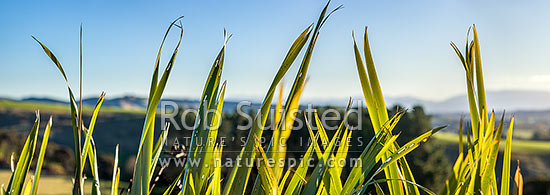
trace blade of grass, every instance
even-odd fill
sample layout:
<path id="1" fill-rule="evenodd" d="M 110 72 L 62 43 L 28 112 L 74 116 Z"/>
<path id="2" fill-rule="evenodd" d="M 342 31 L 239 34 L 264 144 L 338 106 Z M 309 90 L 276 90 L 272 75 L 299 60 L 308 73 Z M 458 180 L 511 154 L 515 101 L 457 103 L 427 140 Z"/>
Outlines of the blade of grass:
<path id="1" fill-rule="evenodd" d="M 382 130 L 378 131 L 371 139 L 359 157 L 360 160 L 354 164 L 352 169 L 345 182 L 343 187 L 342 194 L 352 194 L 355 189 L 364 183 L 364 180 L 369 177 L 371 171 L 380 159 L 376 159 L 376 157 L 380 152 L 384 145 L 384 140 L 387 136 L 391 135 L 391 131 L 395 126 L 400 119 L 404 112 L 399 112 L 383 125 Z"/>
<path id="2" fill-rule="evenodd" d="M 188 172 L 195 172 L 195 190 L 199 193 L 203 192 L 202 186 L 207 183 L 203 179 L 210 175 L 210 167 L 205 166 L 211 162 L 204 163 L 212 156 L 214 143 L 211 143 L 207 148 L 205 142 L 215 142 L 215 140 L 208 140 L 210 135 L 212 135 L 211 139 L 216 137 L 218 131 L 212 131 L 206 128 L 211 125 L 213 116 L 209 115 L 209 111 L 215 106 L 219 85 L 221 78 L 227 42 L 230 36 L 228 37 L 226 32 L 224 29 L 224 43 L 217 56 L 212 66 L 206 82 L 204 88 L 199 107 L 192 135 L 188 157 L 185 167 L 185 171 L 183 179 L 184 183 L 188 180 Z M 198 160 L 199 162 L 198 166 L 192 166 L 190 162 Z"/>
<path id="3" fill-rule="evenodd" d="M 99 111 L 104 100 L 105 94 L 106 93 L 102 93 L 99 98 L 92 114 L 92 118 L 91 118 L 89 126 L 88 131 L 85 138 L 84 144 L 83 151 L 88 151 L 91 146 L 91 142 L 92 136 Z M 87 152 L 83 152 L 82 154 L 81 161 L 82 159 L 81 166 L 81 170 L 84 170 L 85 163 L 87 159 Z"/>
<path id="4" fill-rule="evenodd" d="M 21 152 L 18 160 L 17 165 L 13 173 L 9 183 L 7 189 L 8 194 L 21 194 L 24 190 L 23 188 L 25 184 L 25 180 L 33 157 L 35 150 L 39 125 L 40 121 L 40 115 L 37 110 L 35 122 L 26 140 L 23 148 Z"/>
<path id="5" fill-rule="evenodd" d="M 519 164 L 520 164 L 518 159 L 517 164 L 517 166 L 514 178 L 514 180 L 518 190 L 518 195 L 523 195 L 523 176 L 522 176 Z"/>
<path id="6" fill-rule="evenodd" d="M 276 180 L 279 181 L 283 171 L 284 167 L 284 163 L 277 163 L 280 162 L 284 162 L 286 157 L 286 142 L 290 135 L 295 121 L 296 115 L 299 111 L 299 103 L 301 95 L 304 89 L 308 79 L 306 79 L 302 86 L 296 91 L 296 94 L 288 98 L 295 98 L 285 104 L 285 108 L 286 109 L 282 110 L 282 81 L 281 83 L 279 93 L 279 100 L 276 107 L 275 120 L 273 135 L 267 150 L 268 151 L 267 155 L 268 159 L 272 159 L 276 162 L 272 168 Z M 262 189 L 259 184 L 260 180 L 257 176 L 253 188 L 253 192 L 256 192 Z M 283 116 L 276 116 L 281 115 L 281 111 Z"/>
<path id="7" fill-rule="evenodd" d="M 71 118 L 73 133 L 73 140 L 74 148 L 73 148 L 75 160 L 75 172 L 73 190 L 73 194 L 78 195 L 83 194 L 83 185 L 81 165 L 81 139 L 79 126 L 80 122 L 77 119 L 79 115 L 76 102 L 71 88 L 64 70 L 58 59 L 56 57 L 49 49 L 36 38 L 33 35 L 32 38 L 41 46 L 44 51 L 56 66 L 62 75 L 67 85 L 69 96 L 70 105 L 71 111 Z"/>
<path id="8" fill-rule="evenodd" d="M 226 82 L 224 82 L 221 88 L 221 92 L 217 100 L 217 104 L 215 112 L 212 117 L 207 137 L 203 143 L 203 145 L 206 145 L 202 156 L 201 161 L 202 165 L 199 166 L 200 174 L 206 177 L 211 175 L 215 168 L 216 152 L 216 141 L 219 129 L 221 125 L 222 117 L 222 112 L 223 106 L 226 87 Z M 206 184 L 202 180 L 202 178 L 201 182 L 197 182 L 200 188 L 195 187 L 198 191 L 199 189 L 201 193 L 205 190 L 201 188 Z"/>
<path id="9" fill-rule="evenodd" d="M 401 158 L 415 149 L 423 143 L 427 141 L 429 137 L 430 137 L 437 132 L 442 129 L 446 127 L 444 126 L 440 127 L 438 127 L 431 130 L 425 133 L 410 141 L 406 144 L 401 147 L 396 153 L 394 153 L 387 158 L 373 175 L 368 181 L 369 182 L 373 180 L 375 175 L 398 160 L 400 158 Z M 393 144 L 391 143 L 385 143 L 388 144 Z"/>
<path id="10" fill-rule="evenodd" d="M 83 137 L 81 135 L 83 128 L 82 129 L 83 124 L 82 115 L 82 83 L 83 79 L 82 70 L 83 63 L 82 56 L 83 58 L 82 43 L 82 24 L 81 22 L 80 31 L 80 37 L 79 35 L 80 40 L 79 49 L 80 49 L 79 62 L 79 74 L 80 72 L 79 79 L 79 94 L 78 117 L 78 129 L 77 131 L 78 135 L 79 151 L 81 148 L 81 140 L 79 140 Z M 82 159 L 81 157 L 79 165 L 80 164 L 81 168 L 79 169 L 80 171 L 80 175 L 84 174 L 82 173 L 84 169 L 86 158 Z M 85 151 L 82 155 L 86 156 L 87 152 L 86 148 L 84 151 Z M 81 190 L 83 190 L 82 187 Z"/>
<path id="11" fill-rule="evenodd" d="M 254 137 L 261 137 L 267 116 L 268 111 L 272 100 L 275 88 L 280 79 L 294 60 L 304 44 L 302 44 L 297 52 L 292 52 L 292 58 L 286 58 L 270 88 L 258 115 L 257 115 L 251 131 L 249 134 L 243 155 L 241 159 L 245 161 L 250 160 L 255 158 L 255 153 L 251 152 L 253 148 L 253 141 L 249 141 Z M 341 8 L 341 5 L 325 16 L 327 10 L 330 2 L 328 2 L 324 8 L 313 31 L 312 36 L 301 64 L 299 72 L 296 77 L 295 82 L 290 93 L 289 97 L 292 97 L 296 95 L 296 90 L 302 86 L 304 81 L 313 51 L 320 29 L 329 16 L 335 11 Z M 250 173 L 251 167 L 242 166 L 238 168 L 236 173 L 237 183 L 231 186 L 235 194 L 243 194 L 246 187 Z M 303 43 L 310 36 L 308 31 L 306 38 Z M 295 98 L 290 98 L 286 100 L 289 101 Z M 288 60 L 289 59 L 288 63 L 284 63 Z M 255 122 L 260 120 L 260 123 Z M 289 57 L 288 53 L 286 57 Z"/>
<path id="12" fill-rule="evenodd" d="M 181 177 L 183 173 L 183 170 L 174 181 L 173 179 L 173 181 L 170 185 L 165 191 L 163 194 L 164 195 L 168 195 L 172 194 L 172 192 L 178 184 L 180 181 Z"/>
<path id="13" fill-rule="evenodd" d="M 91 143 L 91 149 L 93 152 L 93 156 L 91 156 L 89 157 L 91 162 L 93 162 L 93 164 L 91 163 L 92 174 L 93 176 L 92 187 L 91 189 L 92 195 L 99 195 L 101 194 L 100 187 L 99 173 L 98 169 L 97 154 L 95 143 L 92 138 Z"/>
<path id="14" fill-rule="evenodd" d="M 344 125 L 343 124 L 345 123 L 341 123 L 342 128 L 339 128 L 330 142 L 315 168 L 304 188 L 303 194 L 316 194 L 318 190 L 319 189 L 323 186 L 327 186 L 322 181 L 324 175 L 325 175 L 327 168 L 327 163 L 329 160 L 331 154 L 332 154 L 336 141 L 340 139 L 342 130 Z"/>
<path id="15" fill-rule="evenodd" d="M 157 142 L 153 151 L 153 157 L 151 169 L 151 172 L 149 180 L 151 180 L 153 176 L 154 172 L 160 156 L 162 152 L 162 150 L 167 139 L 170 125 L 170 123 L 166 123 L 164 126 L 164 128 Z"/>
<path id="16" fill-rule="evenodd" d="M 503 162 L 501 185 L 501 192 L 500 190 L 501 195 L 508 195 L 510 190 L 509 188 L 510 180 L 510 172 L 511 154 L 512 146 L 511 148 L 512 141 L 513 129 L 514 121 L 514 117 L 512 117 L 510 123 L 507 135 L 506 136 L 506 143 Z"/>
<path id="17" fill-rule="evenodd" d="M 130 193 L 135 194 L 146 194 L 149 192 L 150 176 L 153 154 L 154 125 L 156 110 L 172 69 L 180 46 L 183 34 L 183 30 L 181 27 L 180 30 L 179 40 L 163 73 L 161 79 L 156 83 L 152 84 L 156 86 L 150 88 L 154 89 L 154 93 L 149 95 L 151 98 L 147 101 L 149 101 L 147 108 L 146 115 L 139 146 L 133 176 L 133 182 Z M 175 23 L 181 19 L 181 17 L 172 22 L 167 31 L 169 32 L 170 28 L 175 25 Z M 154 74 L 153 83 L 156 79 L 157 73 Z M 159 66 L 155 65 L 155 72 L 157 71 L 158 67 Z"/>
<path id="18" fill-rule="evenodd" d="M 42 142 L 40 149 L 39 156 L 37 162 L 35 172 L 31 195 L 36 195 L 37 191 L 38 191 L 38 187 L 41 171 L 47 146 L 49 138 L 51 126 L 52 126 L 52 116 L 50 116 L 49 120 L 46 126 L 43 137 Z"/>
<path id="19" fill-rule="evenodd" d="M 215 165 L 214 171 L 213 182 L 212 193 L 213 195 L 217 195 L 221 194 L 221 182 L 220 184 L 221 178 L 221 162 L 223 147 L 223 145 L 221 145 L 216 148 Z"/>
<path id="20" fill-rule="evenodd" d="M 476 77 L 477 85 L 477 90 L 478 94 L 477 95 L 479 107 L 479 111 L 480 113 L 487 112 L 487 106 L 486 100 L 484 83 L 483 76 L 481 58 L 480 49 L 480 45 L 478 39 L 477 30 L 475 24 L 473 26 L 474 44 L 475 48 L 474 49 Z M 484 123 L 487 124 L 487 122 L 485 119 Z"/>
<path id="21" fill-rule="evenodd" d="M 380 125 L 385 123 L 389 118 L 387 112 L 380 85 L 376 72 L 369 44 L 367 32 L 367 28 L 365 26 L 364 41 L 364 51 L 366 67 L 366 71 L 358 48 L 353 33 L 352 33 L 356 63 L 366 103 L 375 133 L 380 129 Z M 404 170 L 408 172 L 404 175 L 407 175 L 408 179 L 414 180 L 405 159 L 403 159 L 402 167 L 398 167 L 398 165 L 391 165 L 388 169 L 384 171 L 386 178 L 401 178 L 402 175 L 401 171 Z M 388 180 L 388 185 L 390 190 L 390 194 L 403 194 L 403 187 L 399 181 L 393 180 Z M 392 153 L 399 146 L 395 145 L 390 147 Z M 390 154 L 386 154 L 381 157 L 385 158 Z M 414 185 L 414 191 L 418 191 Z"/>
<path id="22" fill-rule="evenodd" d="M 232 182 L 234 181 L 237 169 L 235 168 L 233 168 L 230 173 L 225 179 L 226 181 L 223 192 L 223 195 L 228 195 L 230 191 L 229 192 L 231 185 L 232 187 Z M 239 155 L 240 156 L 242 156 L 243 153 L 245 148 L 243 147 L 240 152 Z"/>
<path id="23" fill-rule="evenodd" d="M 271 168 L 269 168 L 273 165 L 268 164 L 268 159 L 261 145 L 259 140 L 256 136 L 256 140 L 255 142 L 256 144 L 255 151 L 259 153 L 261 157 L 259 161 L 259 163 L 257 167 L 258 171 L 258 174 L 261 180 L 261 185 L 263 189 L 264 192 L 268 192 L 265 194 L 278 194 L 278 187 L 276 179 L 274 174 Z"/>
<path id="24" fill-rule="evenodd" d="M 33 177 L 29 178 L 25 186 L 24 190 L 22 194 L 25 195 L 29 195 L 31 194 L 32 186 L 34 182 L 33 183 L 33 178 L 31 178 Z"/>
<path id="25" fill-rule="evenodd" d="M 319 136 L 319 132 L 314 136 L 316 137 L 311 137 L 311 143 L 295 171 L 286 189 L 284 194 L 287 195 L 297 194 L 301 191 L 302 183 L 304 183 L 307 172 L 309 165 L 309 161 L 312 157 L 314 146 L 317 145 L 317 140 Z M 290 171 L 290 167 L 289 170 L 287 171 Z"/>
<path id="26" fill-rule="evenodd" d="M 118 182 L 120 175 L 119 170 L 120 172 L 118 165 L 118 161 L 119 145 L 117 144 L 115 148 L 115 152 L 113 168 L 113 174 L 111 188 L 111 195 L 116 195 L 118 191 Z"/>
<path id="27" fill-rule="evenodd" d="M 347 134 L 348 129 L 347 125 L 347 120 L 350 113 L 351 103 L 351 98 L 345 112 L 342 122 L 333 137 L 325 148 L 324 153 L 319 157 L 319 160 L 313 172 L 305 186 L 303 193 L 306 194 L 318 193 L 324 191 L 331 193 L 338 193 L 342 188 L 340 183 L 339 174 L 337 174 L 335 169 L 331 169 L 328 163 L 334 160 L 333 152 L 335 148 L 336 142 L 341 140 L 342 134 Z M 324 129 L 321 124 L 317 123 L 320 132 Z M 311 130 L 310 131 L 310 135 L 312 135 Z M 315 119 L 318 119 L 317 115 Z M 308 124 L 310 123 L 306 121 Z"/>
<path id="28" fill-rule="evenodd" d="M 250 160 L 255 158 L 255 154 L 252 150 L 255 142 L 247 140 L 253 140 L 253 136 L 260 137 L 263 132 L 263 127 L 267 119 L 267 114 L 271 105 L 275 90 L 277 85 L 288 70 L 305 44 L 311 32 L 309 26 L 294 42 L 289 50 L 274 79 L 268 91 L 260 109 L 260 111 L 254 120 L 254 124 L 248 136 L 244 150 L 239 157 L 241 160 L 240 162 L 250 161 Z M 233 194 L 243 194 L 246 187 L 251 167 L 242 166 L 241 164 L 233 167 L 235 174 L 234 179 L 229 183 L 224 187 L 229 189 L 223 191 Z"/>

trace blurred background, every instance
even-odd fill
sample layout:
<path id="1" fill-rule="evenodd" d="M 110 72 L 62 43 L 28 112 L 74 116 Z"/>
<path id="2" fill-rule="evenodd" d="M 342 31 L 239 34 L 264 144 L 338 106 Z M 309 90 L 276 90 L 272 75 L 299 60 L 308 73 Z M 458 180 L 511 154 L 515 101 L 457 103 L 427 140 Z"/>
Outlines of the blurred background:
<path id="1" fill-rule="evenodd" d="M 41 183 L 71 186 L 70 176 L 73 170 L 72 133 L 66 86 L 58 71 L 31 36 L 37 37 L 55 53 L 64 66 L 74 90 L 78 90 L 79 28 L 83 24 L 83 106 L 92 108 L 103 90 L 107 96 L 94 133 L 103 178 L 110 179 L 115 145 L 120 143 L 122 181 L 129 181 L 143 122 L 151 74 L 163 33 L 173 19 L 183 15 L 184 36 L 181 50 L 165 92 L 164 100 L 176 102 L 181 109 L 196 109 L 211 64 L 223 42 L 223 29 L 233 35 L 228 44 L 223 79 L 229 81 L 220 136 L 235 137 L 247 136 L 248 131 L 235 131 L 237 125 L 247 123 L 236 111 L 238 102 L 245 100 L 253 103 L 248 112 L 254 114 L 281 62 L 295 37 L 315 19 L 325 2 L 280 0 L 266 2 L 254 1 L 55 1 L 0 2 L 0 157 L 0 184 L 9 180 L 10 155 L 20 151 L 34 120 L 34 111 L 40 109 L 44 122 L 52 114 L 54 123 L 44 166 L 45 179 Z M 397 129 L 403 133 L 398 141 L 402 144 L 434 126 L 449 125 L 432 140 L 407 157 L 419 183 L 438 192 L 458 154 L 458 130 L 460 117 L 469 119 L 464 70 L 449 44 L 450 40 L 464 47 L 469 26 L 476 23 L 482 52 L 488 104 L 500 117 L 506 109 L 505 126 L 513 113 L 516 117 L 512 155 L 514 168 L 519 160 L 526 182 L 526 193 L 550 193 L 550 39 L 550 2 L 541 0 L 525 2 L 517 1 L 340 1 L 332 2 L 345 5 L 326 24 L 321 33 L 311 63 L 308 82 L 301 103 L 313 105 L 318 110 L 333 108 L 342 111 L 349 97 L 355 100 L 363 99 L 354 61 L 351 35 L 353 30 L 360 34 L 368 26 L 369 38 L 378 74 L 389 110 L 393 113 L 400 109 L 408 109 Z M 360 116 L 352 116 L 352 123 L 362 122 L 364 128 L 352 134 L 358 137 L 372 137 L 368 113 L 365 109 Z M 190 136 L 191 130 L 171 131 L 168 143 L 173 145 L 174 139 Z M 306 129 L 294 131 L 290 139 L 296 141 L 310 137 Z M 289 145 L 290 157 L 299 157 L 304 149 L 301 145 Z M 169 36 L 166 48 L 174 48 L 177 36 Z M 240 151 L 240 145 L 230 142 L 226 151 Z M 294 66 L 285 81 L 289 84 L 298 68 Z M 163 177 L 172 178 L 178 171 L 168 171 Z M 362 151 L 361 147 L 353 143 L 350 151 Z M 90 117 L 90 109 L 85 109 L 84 121 Z M 194 117 L 190 116 L 184 120 L 193 125 Z M 227 158 L 234 158 L 236 154 L 227 153 Z M 268 138 L 272 135 L 268 132 L 263 135 Z M 290 84 L 283 89 L 288 93 Z"/>

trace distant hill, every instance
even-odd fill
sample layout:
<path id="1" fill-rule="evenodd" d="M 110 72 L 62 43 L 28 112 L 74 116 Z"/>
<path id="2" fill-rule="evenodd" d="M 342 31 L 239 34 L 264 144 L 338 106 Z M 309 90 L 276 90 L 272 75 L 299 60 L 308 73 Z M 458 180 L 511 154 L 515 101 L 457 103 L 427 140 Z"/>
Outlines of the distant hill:
<path id="1" fill-rule="evenodd" d="M 147 106 L 147 99 L 145 98 L 133 96 L 122 96 L 124 97 L 110 98 L 107 97 L 101 106 L 106 107 L 120 108 L 126 110 L 145 110 Z M 200 101 L 193 99 L 189 99 L 165 98 L 160 102 L 173 102 L 177 104 L 179 108 L 187 109 L 191 108 L 195 109 L 198 108 Z M 34 102 L 48 104 L 68 104 L 68 102 L 63 101 L 51 98 L 43 97 L 30 97 L 19 100 L 15 100 L 7 98 L 0 98 L 0 100 L 5 100 L 25 102 Z M 236 110 L 240 101 L 224 100 L 224 112 L 232 112 Z M 83 105 L 92 107 L 96 105 L 98 97 L 89 97 L 82 100 Z M 251 102 L 243 104 L 243 110 L 247 112 L 250 108 L 257 109 L 262 105 L 255 102 Z M 170 103 L 166 103 L 167 105 L 171 105 Z M 163 104 L 161 103 L 159 107 Z"/>
<path id="2" fill-rule="evenodd" d="M 542 91 L 530 91 L 508 90 L 506 91 L 491 91 L 487 92 L 487 102 L 489 109 L 494 109 L 497 111 L 505 110 L 509 111 L 530 110 L 550 110 L 550 92 Z M 410 107 L 414 105 L 422 105 L 429 113 L 435 113 L 468 112 L 468 101 L 466 95 L 459 95 L 440 101 L 430 101 L 407 97 L 395 98 L 388 98 L 388 105 L 399 104 Z"/>
<path id="3" fill-rule="evenodd" d="M 25 98 L 20 101 L 31 102 L 38 102 L 42 103 L 59 104 L 67 104 L 67 103 L 63 101 L 50 98 L 44 98 L 32 97 L 28 97 L 30 98 Z"/>
<path id="4" fill-rule="evenodd" d="M 550 110 L 550 92 L 544 91 L 537 91 L 508 90 L 504 91 L 491 91 L 487 92 L 487 101 L 490 109 L 494 109 L 500 111 L 505 109 L 508 111 L 531 110 Z M 386 98 L 386 105 L 394 105 L 398 104 L 409 108 L 415 105 L 422 105 L 428 113 L 463 113 L 468 112 L 468 104 L 466 95 L 459 95 L 440 101 L 433 101 L 410 97 L 392 97 Z M 131 96 L 122 96 L 124 97 L 110 98 L 105 99 L 103 105 L 109 107 L 115 107 L 130 110 L 138 110 L 146 108 L 146 98 Z M 168 98 L 162 100 L 175 102 L 181 108 L 197 108 L 200 102 L 196 99 L 176 98 Z M 326 100 L 321 99 L 313 100 L 306 99 L 302 101 L 304 104 L 311 103 L 315 106 L 333 105 L 336 106 L 345 106 L 346 100 L 338 100 L 334 99 Z M 49 98 L 31 97 L 19 100 L 23 101 L 62 104 L 67 104 L 67 102 Z M 229 112 L 235 111 L 240 101 L 234 100 L 226 100 L 224 104 L 224 111 Z M 95 107 L 98 97 L 84 98 L 82 104 Z M 251 102 L 252 108 L 259 108 L 260 104 L 257 102 Z M 362 100 L 362 97 L 357 97 L 353 100 Z M 245 109 L 249 109 L 250 107 L 245 107 Z"/>
<path id="5" fill-rule="evenodd" d="M 116 107 L 129 110 L 136 110 L 145 109 L 147 105 L 147 99 L 133 96 L 123 96 L 125 97 L 113 98 L 106 98 L 103 103 L 103 106 L 110 107 Z M 94 106 L 96 105 L 98 99 L 99 98 L 96 97 L 92 98 L 87 98 L 83 99 L 83 105 Z"/>

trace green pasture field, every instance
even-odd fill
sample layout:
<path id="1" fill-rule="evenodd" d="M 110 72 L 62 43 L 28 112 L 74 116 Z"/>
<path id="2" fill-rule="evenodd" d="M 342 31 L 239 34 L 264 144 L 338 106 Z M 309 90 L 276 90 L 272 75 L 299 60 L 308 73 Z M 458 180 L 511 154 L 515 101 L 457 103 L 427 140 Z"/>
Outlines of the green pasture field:
<path id="1" fill-rule="evenodd" d="M 550 141 L 544 141 L 522 140 L 512 140 L 512 152 L 524 153 L 529 154 L 550 154 Z M 435 138 L 448 145 L 458 145 L 458 134 L 454 133 L 446 132 L 439 132 L 434 135 Z M 505 140 L 501 140 L 500 147 L 501 150 L 504 150 L 505 144 Z M 466 140 L 466 136 L 464 136 L 464 141 Z"/>
<path id="2" fill-rule="evenodd" d="M 50 113 L 70 113 L 70 106 L 63 104 L 56 104 L 36 102 L 23 102 L 8 100 L 0 100 L 0 109 L 14 109 L 26 111 L 34 111 L 38 110 Z M 115 113 L 138 114 L 144 114 L 145 112 L 141 110 L 129 110 L 113 107 L 103 107 L 101 110 L 102 113 Z M 93 111 L 93 107 L 83 106 L 83 113 L 90 113 Z"/>

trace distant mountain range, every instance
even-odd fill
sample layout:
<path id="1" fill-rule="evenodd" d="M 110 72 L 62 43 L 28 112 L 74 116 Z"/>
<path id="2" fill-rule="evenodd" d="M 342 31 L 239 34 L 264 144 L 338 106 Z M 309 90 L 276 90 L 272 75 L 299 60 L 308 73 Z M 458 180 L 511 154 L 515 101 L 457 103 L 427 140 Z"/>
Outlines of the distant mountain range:
<path id="1" fill-rule="evenodd" d="M 506 91 L 491 91 L 487 92 L 487 101 L 490 109 L 494 109 L 500 111 L 505 109 L 509 111 L 528 110 L 550 110 L 550 92 L 542 91 L 530 91 L 508 90 Z M 410 97 L 391 97 L 386 99 L 386 105 L 394 105 L 398 104 L 409 108 L 415 105 L 420 105 L 424 107 L 427 112 L 434 113 L 445 113 L 468 112 L 468 104 L 466 95 L 459 95 L 440 101 L 433 101 Z M 146 108 L 146 98 L 131 96 L 123 96 L 125 97 L 109 98 L 105 99 L 103 105 L 110 107 L 117 107 L 122 109 L 137 110 Z M 198 107 L 199 101 L 195 99 L 187 99 L 170 98 L 162 100 L 175 102 L 181 108 L 194 108 Z M 303 103 L 311 103 L 315 106 L 333 105 L 338 106 L 342 106 L 342 102 L 348 102 L 337 100 L 304 100 Z M 67 102 L 49 98 L 29 97 L 17 101 L 37 102 L 59 104 L 67 104 Z M 237 107 L 240 101 L 230 100 L 224 101 L 224 111 L 234 111 Z M 84 98 L 82 104 L 95 107 L 98 97 Z M 244 109 L 255 108 L 260 108 L 259 102 L 251 102 L 251 105 Z M 363 99 L 358 97 L 353 99 Z"/>
<path id="2" fill-rule="evenodd" d="M 550 92 L 544 91 L 531 91 L 509 90 L 504 91 L 490 91 L 486 93 L 488 108 L 497 111 L 507 110 L 508 111 L 533 110 L 550 110 Z M 389 105 L 400 104 L 409 107 L 415 105 L 422 105 L 428 112 L 433 113 L 467 112 L 469 111 L 467 96 L 465 95 L 459 95 L 440 101 L 430 101 L 413 98 L 404 97 L 398 98 L 388 98 L 387 103 Z"/>

